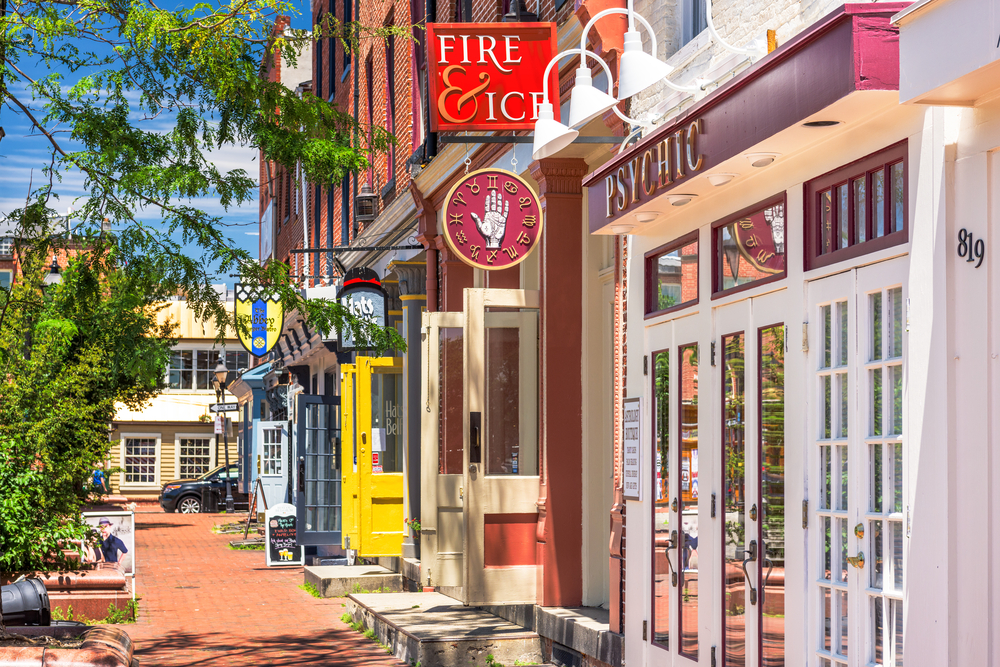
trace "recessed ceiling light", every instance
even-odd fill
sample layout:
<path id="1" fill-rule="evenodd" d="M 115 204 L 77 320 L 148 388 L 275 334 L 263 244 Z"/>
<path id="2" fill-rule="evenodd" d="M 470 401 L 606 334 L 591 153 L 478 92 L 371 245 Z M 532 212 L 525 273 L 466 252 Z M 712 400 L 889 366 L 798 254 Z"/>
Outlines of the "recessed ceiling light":
<path id="1" fill-rule="evenodd" d="M 630 233 L 634 227 L 634 225 L 628 224 L 616 224 L 611 226 L 612 233 L 617 235 L 626 234 Z"/>
<path id="2" fill-rule="evenodd" d="M 802 124 L 805 127 L 828 127 L 837 125 L 841 123 L 841 121 L 833 120 L 817 120 L 815 121 L 810 121 Z"/>
<path id="3" fill-rule="evenodd" d="M 727 184 L 733 180 L 739 174 L 729 173 L 718 173 L 714 174 L 709 174 L 708 179 L 711 185 L 716 186 L 721 186 Z"/>
<path id="4" fill-rule="evenodd" d="M 752 166 L 758 168 L 767 166 L 773 163 L 776 158 L 780 156 L 780 154 L 774 153 L 752 153 L 746 155 Z"/>
<path id="5" fill-rule="evenodd" d="M 670 194 L 666 196 L 671 206 L 682 206 L 688 203 L 698 195 L 693 194 Z"/>
<path id="6" fill-rule="evenodd" d="M 641 223 L 648 223 L 656 219 L 660 214 L 658 211 L 643 211 L 635 214 L 636 219 Z"/>

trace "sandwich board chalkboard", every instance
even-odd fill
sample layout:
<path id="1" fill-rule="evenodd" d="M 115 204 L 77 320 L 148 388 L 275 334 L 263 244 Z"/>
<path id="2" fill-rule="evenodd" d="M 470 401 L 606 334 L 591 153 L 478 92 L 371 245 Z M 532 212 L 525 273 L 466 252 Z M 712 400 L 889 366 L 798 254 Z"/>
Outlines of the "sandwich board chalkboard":
<path id="1" fill-rule="evenodd" d="M 265 511 L 265 522 L 266 562 L 267 566 L 276 566 L 303 565 L 303 551 L 301 546 L 296 544 L 296 525 L 297 519 L 295 506 L 287 503 L 281 503 Z"/>

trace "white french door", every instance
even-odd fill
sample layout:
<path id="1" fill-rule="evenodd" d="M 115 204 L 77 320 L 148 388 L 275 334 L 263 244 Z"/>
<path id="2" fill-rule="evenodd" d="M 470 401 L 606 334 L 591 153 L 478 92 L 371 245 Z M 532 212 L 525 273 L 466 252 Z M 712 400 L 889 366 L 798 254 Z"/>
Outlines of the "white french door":
<path id="1" fill-rule="evenodd" d="M 705 458 L 716 463 L 716 524 L 721 546 L 710 567 L 721 577 L 716 604 L 721 606 L 722 634 L 718 664 L 728 667 L 783 667 L 785 663 L 785 599 L 786 519 L 785 486 L 785 374 L 787 290 L 736 302 L 715 309 L 714 359 L 721 395 L 720 410 L 712 412 L 719 419 L 714 456 Z"/>
<path id="2" fill-rule="evenodd" d="M 815 652 L 811 663 L 820 667 L 844 667 L 857 665 L 902 666 L 903 651 L 903 597 L 906 543 L 906 500 L 904 420 L 905 298 L 904 279 L 908 259 L 899 258 L 811 282 L 808 287 L 808 338 L 810 466 L 806 477 L 809 502 L 809 567 L 813 590 L 810 599 L 810 635 Z"/>

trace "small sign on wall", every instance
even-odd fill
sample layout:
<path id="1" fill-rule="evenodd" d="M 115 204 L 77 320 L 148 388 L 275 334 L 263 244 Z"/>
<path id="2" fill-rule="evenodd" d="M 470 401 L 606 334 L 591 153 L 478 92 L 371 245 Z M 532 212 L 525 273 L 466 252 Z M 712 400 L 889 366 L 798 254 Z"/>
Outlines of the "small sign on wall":
<path id="1" fill-rule="evenodd" d="M 623 399 L 622 422 L 623 431 L 622 444 L 623 463 L 622 468 L 622 481 L 623 497 L 627 500 L 641 501 L 641 480 L 642 462 L 641 429 L 641 397 Z"/>

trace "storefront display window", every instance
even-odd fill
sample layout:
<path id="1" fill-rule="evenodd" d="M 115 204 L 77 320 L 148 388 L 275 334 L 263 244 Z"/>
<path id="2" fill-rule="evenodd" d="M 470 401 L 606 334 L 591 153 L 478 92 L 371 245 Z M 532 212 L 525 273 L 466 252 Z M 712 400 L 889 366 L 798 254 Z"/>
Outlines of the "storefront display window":
<path id="1" fill-rule="evenodd" d="M 902 243 L 907 241 L 906 204 L 907 197 L 906 178 L 906 159 L 907 143 L 904 141 L 808 182 L 805 187 L 806 205 L 805 235 L 806 243 L 805 261 L 807 269 L 816 268 Z"/>
<path id="2" fill-rule="evenodd" d="M 645 311 L 648 317 L 697 304 L 698 300 L 698 234 L 695 232 L 647 253 L 645 257 L 646 295 Z"/>
<path id="3" fill-rule="evenodd" d="M 399 473 L 403 471 L 402 443 L 402 375 L 394 368 L 390 367 L 384 372 L 373 372 L 371 378 L 371 408 L 373 451 L 377 450 L 381 451 L 380 462 L 382 473 Z M 382 370 L 380 367 L 371 370 Z"/>
<path id="4" fill-rule="evenodd" d="M 786 275 L 785 254 L 785 205 L 783 195 L 755 206 L 713 225 L 714 246 L 715 250 L 714 263 L 713 298 L 724 293 L 764 282 L 781 279 Z"/>

